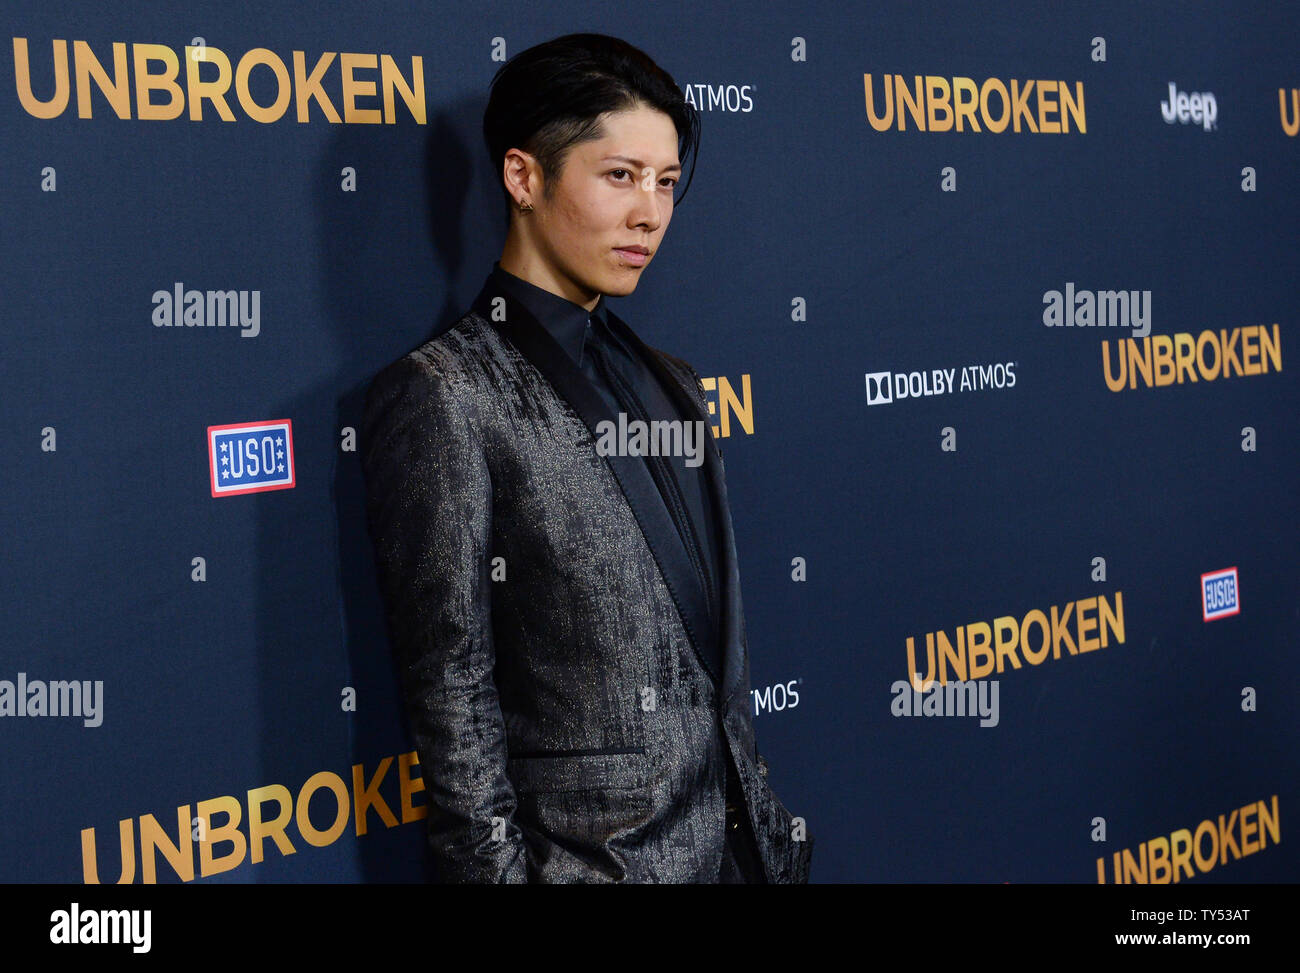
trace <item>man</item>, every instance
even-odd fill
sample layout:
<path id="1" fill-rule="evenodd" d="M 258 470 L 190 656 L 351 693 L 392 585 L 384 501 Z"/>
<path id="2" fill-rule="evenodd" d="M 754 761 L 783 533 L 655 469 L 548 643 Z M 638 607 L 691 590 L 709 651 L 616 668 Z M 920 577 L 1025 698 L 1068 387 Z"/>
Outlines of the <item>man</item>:
<path id="1" fill-rule="evenodd" d="M 672 421 L 707 431 L 708 414 L 699 377 L 687 363 L 645 345 L 604 303 L 604 295 L 630 295 L 663 241 L 680 172 L 678 146 L 693 147 L 699 121 L 671 78 L 635 47 L 601 35 L 571 35 L 525 51 L 498 72 L 483 122 L 488 148 L 513 208 L 505 249 L 472 307 L 452 328 L 383 369 L 369 386 L 362 437 L 368 516 L 385 607 L 428 796 L 428 839 L 440 880 L 462 882 L 806 882 L 813 841 L 770 790 L 755 746 L 739 576 L 721 458 L 711 434 L 702 436 L 705 461 L 597 449 L 604 423 Z"/>

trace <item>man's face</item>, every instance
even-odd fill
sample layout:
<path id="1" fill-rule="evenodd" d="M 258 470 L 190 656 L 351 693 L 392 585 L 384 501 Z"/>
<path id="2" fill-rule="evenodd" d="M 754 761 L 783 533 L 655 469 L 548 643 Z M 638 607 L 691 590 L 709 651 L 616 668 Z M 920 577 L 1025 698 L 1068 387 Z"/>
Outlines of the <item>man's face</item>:
<path id="1" fill-rule="evenodd" d="M 536 249 L 560 293 L 577 303 L 589 305 L 601 294 L 620 296 L 632 293 L 658 249 L 673 213 L 674 188 L 682 173 L 677 154 L 678 133 L 669 116 L 655 109 L 643 108 L 603 116 L 605 135 L 598 140 L 580 143 L 569 150 L 549 198 L 538 198 L 535 211 L 526 215 Z M 642 248 L 643 257 L 622 248 Z"/>

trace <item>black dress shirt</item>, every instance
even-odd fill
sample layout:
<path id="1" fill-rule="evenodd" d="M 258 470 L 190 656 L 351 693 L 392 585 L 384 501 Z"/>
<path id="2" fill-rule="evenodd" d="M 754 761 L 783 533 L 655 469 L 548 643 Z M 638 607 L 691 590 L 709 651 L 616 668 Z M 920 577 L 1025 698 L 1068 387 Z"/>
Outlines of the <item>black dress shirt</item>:
<path id="1" fill-rule="evenodd" d="M 583 307 L 509 273 L 494 262 L 492 274 L 502 290 L 526 306 L 587 377 L 614 413 L 625 412 L 630 423 L 633 419 L 695 421 L 693 416 L 682 415 L 665 388 L 641 357 L 609 328 L 604 294 L 590 313 Z M 684 456 L 645 457 L 666 507 L 701 578 L 708 596 L 711 630 L 703 635 L 702 651 L 719 682 L 721 677 L 720 610 L 720 547 L 715 510 L 708 488 L 706 465 L 690 466 Z M 706 423 L 705 436 L 713 434 Z"/>

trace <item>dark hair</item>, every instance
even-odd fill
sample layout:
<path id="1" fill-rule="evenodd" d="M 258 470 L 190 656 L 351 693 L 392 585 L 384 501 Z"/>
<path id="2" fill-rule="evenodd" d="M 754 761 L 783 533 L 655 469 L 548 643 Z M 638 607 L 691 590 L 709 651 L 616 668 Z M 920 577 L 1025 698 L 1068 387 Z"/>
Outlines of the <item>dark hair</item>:
<path id="1" fill-rule="evenodd" d="M 484 140 L 498 180 L 501 176 L 505 153 L 515 147 L 536 156 L 545 180 L 544 195 L 549 195 L 571 147 L 600 137 L 598 116 L 643 105 L 667 114 L 677 129 L 681 162 L 692 153 L 691 179 L 700 136 L 700 112 L 687 102 L 672 77 L 643 52 L 619 38 L 593 33 L 577 33 L 562 36 L 522 51 L 504 63 L 494 76 L 483 121 Z M 684 197 L 690 178 L 677 195 L 678 204 Z M 508 205 L 514 202 L 502 186 Z"/>

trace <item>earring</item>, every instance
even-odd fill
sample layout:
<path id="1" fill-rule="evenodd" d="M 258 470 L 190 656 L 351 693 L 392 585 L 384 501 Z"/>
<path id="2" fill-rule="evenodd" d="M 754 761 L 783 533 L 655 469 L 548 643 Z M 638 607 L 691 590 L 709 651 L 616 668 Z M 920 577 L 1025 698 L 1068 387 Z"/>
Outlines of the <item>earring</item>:
<path id="1" fill-rule="evenodd" d="M 520 213 L 532 212 L 533 208 L 532 204 L 527 202 L 522 201 L 518 203 Z"/>

